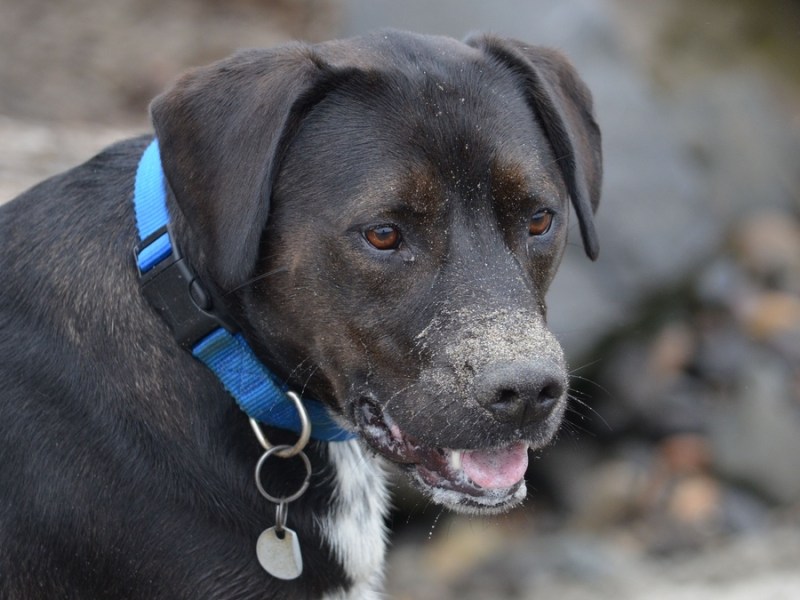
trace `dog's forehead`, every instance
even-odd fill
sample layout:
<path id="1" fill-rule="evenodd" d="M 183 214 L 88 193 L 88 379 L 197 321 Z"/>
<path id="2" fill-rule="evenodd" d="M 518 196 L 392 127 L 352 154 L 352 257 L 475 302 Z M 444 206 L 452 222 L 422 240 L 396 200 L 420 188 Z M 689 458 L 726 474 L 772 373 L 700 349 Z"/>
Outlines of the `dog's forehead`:
<path id="1" fill-rule="evenodd" d="M 306 166 L 319 161 L 317 182 L 329 190 L 360 191 L 348 199 L 372 209 L 376 199 L 401 200 L 405 208 L 429 213 L 446 209 L 442 202 L 454 197 L 514 201 L 533 195 L 562 196 L 563 183 L 548 142 L 515 76 L 476 49 L 451 39 L 392 32 L 385 40 L 381 35 L 338 42 L 326 47 L 339 66 L 355 66 L 357 72 L 332 91 L 314 110 L 295 147 Z"/>
<path id="2" fill-rule="evenodd" d="M 369 186 L 369 192 L 353 199 L 372 208 L 375 204 L 375 197 L 383 193 L 388 201 L 399 200 L 398 210 L 411 211 L 434 220 L 443 218 L 455 208 L 462 206 L 475 216 L 485 209 L 490 209 L 493 215 L 513 217 L 524 206 L 542 201 L 551 207 L 565 197 L 563 187 L 544 164 L 531 169 L 526 163 L 514 159 L 494 157 L 484 167 L 472 169 L 466 168 L 459 172 L 442 173 L 440 166 L 435 164 L 416 164 L 389 174 L 376 185 Z M 386 194 L 387 187 L 390 193 Z"/>

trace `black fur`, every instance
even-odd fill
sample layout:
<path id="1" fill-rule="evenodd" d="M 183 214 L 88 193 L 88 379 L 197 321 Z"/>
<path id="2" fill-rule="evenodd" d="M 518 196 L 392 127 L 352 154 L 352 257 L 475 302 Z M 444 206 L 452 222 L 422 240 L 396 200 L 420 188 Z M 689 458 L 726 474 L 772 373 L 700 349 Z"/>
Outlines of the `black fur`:
<path id="1" fill-rule="evenodd" d="M 190 73 L 153 103 L 152 115 L 171 192 L 169 202 L 177 239 L 202 278 L 217 291 L 264 362 L 296 388 L 327 403 L 351 429 L 358 428 L 358 401 L 392 397 L 409 385 L 413 392 L 398 398 L 397 420 L 419 440 L 452 448 L 480 448 L 526 434 L 490 419 L 477 428 L 477 412 L 454 391 L 448 413 L 413 385 L 430 369 L 450 369 L 436 352 L 415 347 L 414 341 L 441 313 L 442 306 L 514 311 L 538 319 L 565 241 L 567 193 L 575 206 L 588 255 L 595 257 L 598 249 L 590 214 L 600 196 L 600 141 L 586 90 L 563 59 L 548 51 L 494 38 L 474 38 L 466 45 L 447 39 L 386 32 L 351 40 L 246 52 Z M 327 446 L 314 441 L 307 450 L 315 469 L 310 490 L 291 506 L 290 523 L 302 541 L 305 575 L 292 583 L 274 580 L 257 565 L 254 548 L 256 536 L 274 521 L 274 508 L 259 495 L 251 478 L 260 450 L 244 416 L 208 370 L 179 347 L 140 293 L 132 253 L 136 237 L 131 201 L 135 168 L 149 137 L 118 143 L 82 165 L 39 184 L 0 209 L 0 599 L 71 598 L 317 598 L 354 585 L 316 526 L 329 517 L 332 488 Z M 408 245 L 390 257 L 365 244 L 362 226 L 402 222 Z M 534 248 L 516 232 L 542 203 L 558 213 L 553 235 Z M 274 460 L 266 485 L 277 486 L 297 473 L 293 465 Z M 458 337 L 461 324 L 447 321 L 436 335 Z M 275 441 L 293 436 L 271 430 Z"/>

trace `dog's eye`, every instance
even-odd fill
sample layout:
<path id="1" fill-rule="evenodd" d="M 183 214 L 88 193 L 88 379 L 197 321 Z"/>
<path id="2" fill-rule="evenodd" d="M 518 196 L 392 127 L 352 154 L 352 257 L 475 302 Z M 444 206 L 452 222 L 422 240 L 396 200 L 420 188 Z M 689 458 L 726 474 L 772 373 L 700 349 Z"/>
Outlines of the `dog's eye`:
<path id="1" fill-rule="evenodd" d="M 536 213 L 530 221 L 529 224 L 529 234 L 532 236 L 540 236 L 546 234 L 549 230 L 551 226 L 553 218 L 553 213 L 547 209 L 543 209 Z"/>
<path id="2" fill-rule="evenodd" d="M 398 248 L 400 244 L 401 238 L 400 232 L 396 227 L 389 225 L 384 225 L 369 229 L 365 232 L 365 236 L 368 242 L 375 248 L 379 250 L 393 250 Z"/>

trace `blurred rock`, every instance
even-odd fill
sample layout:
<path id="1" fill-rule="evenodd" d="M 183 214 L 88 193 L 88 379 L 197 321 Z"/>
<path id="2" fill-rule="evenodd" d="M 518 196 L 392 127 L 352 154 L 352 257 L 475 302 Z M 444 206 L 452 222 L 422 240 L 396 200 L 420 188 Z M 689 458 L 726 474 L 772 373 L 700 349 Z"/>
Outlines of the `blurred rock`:
<path id="1" fill-rule="evenodd" d="M 751 286 L 745 274 L 732 257 L 726 254 L 713 259 L 701 269 L 694 283 L 695 292 L 699 301 L 710 307 L 730 307 L 733 300 Z"/>
<path id="2" fill-rule="evenodd" d="M 756 535 L 767 530 L 770 525 L 770 521 L 772 517 L 771 506 L 762 498 L 755 496 L 753 492 L 734 486 L 728 485 L 723 488 L 723 495 L 720 501 L 721 517 L 721 525 L 723 533 L 734 534 Z"/>
<path id="3" fill-rule="evenodd" d="M 800 296 L 791 293 L 780 291 L 765 291 L 756 295 L 743 299 L 739 306 L 739 315 L 748 333 L 757 340 L 768 340 L 785 332 L 796 331 L 800 332 Z"/>
<path id="4" fill-rule="evenodd" d="M 64 2 L 0 0 L 0 55 L 10 58 L 0 61 L 0 114 L 43 122 L 86 121 L 98 124 L 129 122 L 146 126 L 148 102 L 185 69 L 219 59 L 239 48 L 270 46 L 297 37 L 313 39 L 329 35 L 333 15 L 328 0 L 173 0 L 166 2 L 131 0 L 72 0 Z"/>
<path id="5" fill-rule="evenodd" d="M 12 198 L 45 178 L 84 162 L 108 145 L 120 140 L 147 131 L 145 127 L 138 129 L 93 125 L 59 124 L 45 125 L 41 123 L 9 118 L 0 114 L 0 141 L 0 159 L 0 204 Z"/>
<path id="6" fill-rule="evenodd" d="M 696 342 L 694 335 L 687 324 L 683 322 L 671 322 L 661 329 L 652 343 L 648 355 L 647 374 L 660 380 L 671 380 L 682 373 L 690 363 L 694 354 Z"/>
<path id="7" fill-rule="evenodd" d="M 602 256 L 594 266 L 584 262 L 577 248 L 571 250 L 551 292 L 551 322 L 573 353 L 594 358 L 589 349 L 604 325 L 613 325 L 637 310 L 637 303 L 655 291 L 675 288 L 687 272 L 699 268 L 716 256 L 732 224 L 740 222 L 747 233 L 739 244 L 753 255 L 752 262 L 790 276 L 789 264 L 798 260 L 795 211 L 800 207 L 800 176 L 795 159 L 800 153 L 800 120 L 795 97 L 777 92 L 766 69 L 702 69 L 713 47 L 704 47 L 702 35 L 692 36 L 693 52 L 662 47 L 662 38 L 678 18 L 685 19 L 695 30 L 708 21 L 692 21 L 689 10 L 679 3 L 644 3 L 621 0 L 614 31 L 623 47 L 636 48 L 637 63 L 618 61 L 604 48 L 589 61 L 579 53 L 575 59 L 584 70 L 595 94 L 605 145 L 606 183 L 598 217 Z M 773 234 L 769 219 L 761 220 L 758 213 L 772 209 L 773 218 L 783 221 L 771 241 L 756 253 L 752 245 Z M 714 3 L 714 21 L 723 23 L 728 13 L 719 3 Z M 658 85 L 646 85 L 638 68 L 647 68 Z M 567 32 L 557 45 L 570 52 L 573 46 Z M 606 60 L 616 62 L 613 73 L 603 64 Z M 785 289 L 797 292 L 795 282 Z"/>
<path id="8" fill-rule="evenodd" d="M 699 343 L 694 363 L 694 368 L 708 387 L 719 389 L 729 389 L 736 382 L 741 371 L 741 366 L 748 363 L 753 352 L 757 351 L 757 346 L 743 334 L 731 315 L 700 311 L 697 317 Z"/>
<path id="9" fill-rule="evenodd" d="M 739 385 L 715 401 L 717 412 L 710 424 L 710 432 L 715 468 L 726 477 L 744 484 L 776 501 L 787 504 L 800 502 L 800 399 L 796 397 L 792 371 L 773 359 L 767 351 L 753 352 L 746 363 L 740 364 Z"/>
<path id="10" fill-rule="evenodd" d="M 746 272 L 769 287 L 782 289 L 795 295 L 800 294 L 800 222 L 789 213 L 769 210 L 762 213 L 756 213 L 742 219 L 734 231 L 732 243 L 735 256 Z"/>
<path id="11" fill-rule="evenodd" d="M 660 443 L 659 448 L 660 459 L 666 471 L 674 475 L 693 475 L 705 472 L 711 463 L 711 451 L 708 441 L 705 436 L 694 434 L 678 434 L 669 437 Z"/>
<path id="12" fill-rule="evenodd" d="M 598 408 L 615 431 L 623 431 L 635 428 L 645 434 L 657 437 L 683 431 L 698 431 L 704 429 L 708 416 L 707 403 L 701 392 L 703 384 L 686 372 L 695 363 L 699 343 L 696 333 L 690 330 L 685 323 L 669 321 L 649 337 L 632 336 L 606 355 L 602 366 L 601 385 L 610 390 L 611 397 Z"/>
<path id="13" fill-rule="evenodd" d="M 629 458 L 616 457 L 603 462 L 579 478 L 575 504 L 573 508 L 574 516 L 571 521 L 576 528 L 595 531 L 629 522 L 640 515 L 642 511 L 642 501 L 646 494 L 649 481 L 648 465 Z"/>
<path id="14" fill-rule="evenodd" d="M 667 504 L 667 512 L 673 520 L 684 525 L 692 526 L 709 522 L 718 518 L 721 504 L 722 487 L 717 480 L 707 475 L 694 475 L 681 479 L 676 485 Z"/>
<path id="15" fill-rule="evenodd" d="M 657 558 L 626 538 L 609 536 L 601 537 L 573 532 L 524 536 L 522 531 L 507 531 L 505 543 L 480 561 L 446 577 L 439 576 L 434 567 L 433 554 L 450 550 L 449 544 L 396 550 L 392 557 L 392 564 L 403 563 L 404 571 L 389 571 L 387 597 L 412 600 L 468 600 L 505 599 L 534 600 L 554 598 L 561 600 L 638 600 L 642 598 L 702 600 L 749 600 L 756 598 L 793 599 L 800 588 L 797 560 L 800 555 L 800 539 L 794 530 L 776 526 L 757 536 L 747 536 L 733 540 L 720 540 L 709 553 L 688 553 Z"/>

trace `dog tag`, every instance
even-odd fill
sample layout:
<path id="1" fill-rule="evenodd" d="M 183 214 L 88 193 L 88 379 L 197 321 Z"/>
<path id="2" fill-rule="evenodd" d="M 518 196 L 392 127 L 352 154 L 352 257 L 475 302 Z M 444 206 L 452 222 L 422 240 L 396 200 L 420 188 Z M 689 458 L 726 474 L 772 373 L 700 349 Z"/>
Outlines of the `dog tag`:
<path id="1" fill-rule="evenodd" d="M 262 532 L 257 541 L 257 557 L 262 567 L 271 575 L 279 579 L 288 580 L 296 579 L 302 574 L 303 566 L 299 543 L 296 533 L 288 528 L 283 527 L 283 539 L 279 536 L 276 527 L 271 527 Z"/>

